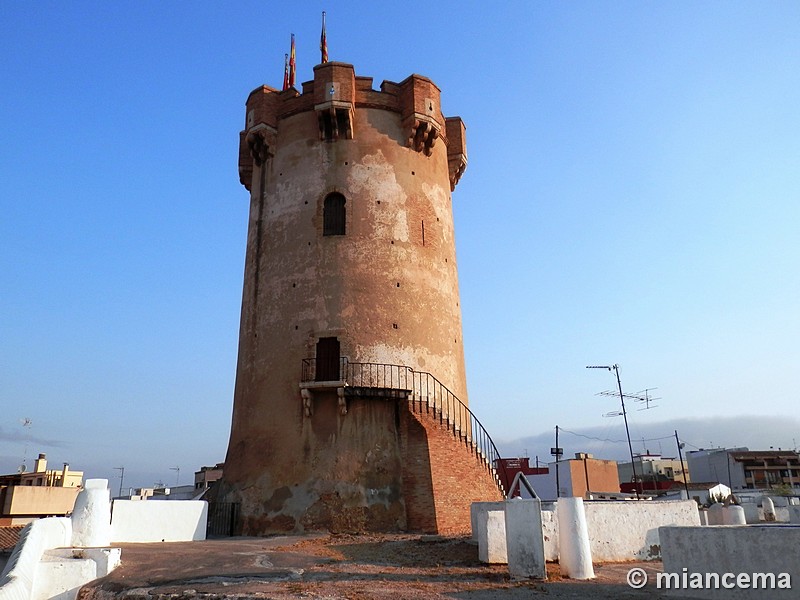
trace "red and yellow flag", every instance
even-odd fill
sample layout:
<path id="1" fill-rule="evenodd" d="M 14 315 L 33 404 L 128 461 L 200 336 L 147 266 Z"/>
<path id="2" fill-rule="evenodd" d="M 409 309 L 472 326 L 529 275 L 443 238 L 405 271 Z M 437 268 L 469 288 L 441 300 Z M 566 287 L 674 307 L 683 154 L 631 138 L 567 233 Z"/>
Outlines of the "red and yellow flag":
<path id="1" fill-rule="evenodd" d="M 323 10 L 322 15 L 322 28 L 320 42 L 321 59 L 321 63 L 328 63 L 328 54 L 326 34 L 326 29 L 325 18 L 326 14 Z"/>
<path id="2" fill-rule="evenodd" d="M 287 90 L 289 86 L 289 61 L 288 54 L 285 54 L 284 76 L 283 81 L 283 85 L 282 90 Z"/>
<path id="3" fill-rule="evenodd" d="M 295 35 L 291 33 L 291 46 L 289 62 L 288 87 L 294 87 L 295 83 L 296 56 L 295 41 Z"/>

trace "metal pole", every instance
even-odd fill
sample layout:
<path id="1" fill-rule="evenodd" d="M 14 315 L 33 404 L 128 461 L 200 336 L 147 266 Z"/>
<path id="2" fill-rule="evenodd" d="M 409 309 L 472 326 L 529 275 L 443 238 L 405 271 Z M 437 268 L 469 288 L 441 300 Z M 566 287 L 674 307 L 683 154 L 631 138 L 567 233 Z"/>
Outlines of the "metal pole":
<path id="1" fill-rule="evenodd" d="M 686 499 L 689 500 L 689 495 L 686 470 L 684 464 L 682 453 L 682 445 L 679 439 L 677 430 L 675 430 L 675 436 L 678 449 L 679 456 L 683 478 L 684 487 L 686 494 Z"/>
<path id="2" fill-rule="evenodd" d="M 584 455 L 583 461 L 585 477 L 586 491 L 587 496 L 591 493 L 590 490 L 588 472 L 587 463 L 587 459 Z"/>
<path id="3" fill-rule="evenodd" d="M 615 372 L 617 380 L 624 421 L 629 448 L 635 489 L 637 499 L 640 499 L 639 490 L 638 491 L 637 477 L 634 458 L 628 424 L 626 410 L 624 402 L 624 397 L 621 385 L 621 382 L 619 374 L 618 365 L 614 364 L 612 367 Z"/>
<path id="4" fill-rule="evenodd" d="M 559 428 L 560 427 L 556 426 L 555 431 L 555 437 L 556 459 L 556 474 L 557 498 L 561 497 L 560 496 L 560 490 L 559 467 L 559 447 L 558 440 Z"/>
<path id="5" fill-rule="evenodd" d="M 727 470 L 729 487 L 731 490 L 731 494 L 733 490 L 731 475 L 730 460 L 731 460 L 730 453 L 726 448 L 726 456 Z"/>

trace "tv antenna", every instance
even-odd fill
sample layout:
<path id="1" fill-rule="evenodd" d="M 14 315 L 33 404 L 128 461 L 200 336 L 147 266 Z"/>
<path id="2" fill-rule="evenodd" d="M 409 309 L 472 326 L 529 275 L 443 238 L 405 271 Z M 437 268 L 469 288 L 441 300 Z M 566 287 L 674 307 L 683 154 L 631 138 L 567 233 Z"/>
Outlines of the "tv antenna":
<path id="1" fill-rule="evenodd" d="M 25 441 L 24 449 L 23 458 L 22 462 L 18 469 L 18 473 L 23 473 L 27 471 L 26 463 L 27 459 L 28 441 L 28 434 L 22 434 Z M 32 420 L 26 417 L 19 420 L 23 428 L 23 431 L 29 430 L 32 425 Z"/>
<path id="2" fill-rule="evenodd" d="M 659 388 L 648 388 L 634 394 L 623 394 L 623 398 L 639 403 L 643 403 L 645 407 L 636 409 L 640 411 L 658 407 L 659 406 L 651 403 L 656 400 L 660 400 L 661 397 L 654 398 L 650 396 L 649 392 Z M 596 395 L 620 398 L 620 394 L 616 391 L 611 390 L 608 390 L 597 393 Z M 605 417 L 621 416 L 623 411 L 614 411 L 603 415 Z"/>
<path id="3" fill-rule="evenodd" d="M 170 470 L 176 471 L 176 488 L 179 484 L 180 468 L 181 467 L 177 466 L 175 467 L 171 467 Z"/>
<path id="4" fill-rule="evenodd" d="M 650 397 L 649 392 L 659 388 L 647 388 L 641 391 L 634 395 L 639 397 L 634 399 L 634 401 L 640 403 L 644 403 L 644 407 L 637 409 L 640 411 L 647 410 L 658 407 L 658 405 L 651 405 L 651 402 L 662 399 L 659 397 L 655 397 L 657 398 Z"/>

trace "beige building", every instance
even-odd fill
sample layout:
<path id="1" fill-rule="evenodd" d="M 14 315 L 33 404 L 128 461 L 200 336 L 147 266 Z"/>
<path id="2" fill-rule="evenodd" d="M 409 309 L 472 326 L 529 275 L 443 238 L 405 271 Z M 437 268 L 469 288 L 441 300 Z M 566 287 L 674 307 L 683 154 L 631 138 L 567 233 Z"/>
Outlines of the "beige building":
<path id="1" fill-rule="evenodd" d="M 585 497 L 590 493 L 620 493 L 620 483 L 616 461 L 597 459 L 587 453 L 576 453 L 575 458 L 559 462 L 559 488 L 561 497 L 570 496 Z"/>
<path id="2" fill-rule="evenodd" d="M 652 454 L 648 453 L 644 454 L 634 455 L 634 461 L 636 476 L 645 482 L 644 489 L 649 489 L 647 483 L 670 481 L 686 482 L 690 481 L 687 464 L 682 465 L 680 460 L 676 458 L 666 458 L 658 454 Z M 618 463 L 619 478 L 620 482 L 633 482 L 633 470 L 629 461 L 624 463 Z"/>
<path id="3" fill-rule="evenodd" d="M 34 519 L 49 516 L 64 516 L 72 511 L 76 497 L 82 488 L 83 472 L 70 470 L 68 463 L 64 463 L 60 470 L 48 470 L 46 455 L 40 454 L 34 462 L 34 471 L 0 476 L 0 524 L 7 525 L 24 524 Z"/>
<path id="4" fill-rule="evenodd" d="M 218 463 L 213 466 L 204 466 L 194 473 L 194 489 L 199 492 L 199 491 L 208 489 L 211 484 L 221 479 L 223 475 L 224 463 Z"/>

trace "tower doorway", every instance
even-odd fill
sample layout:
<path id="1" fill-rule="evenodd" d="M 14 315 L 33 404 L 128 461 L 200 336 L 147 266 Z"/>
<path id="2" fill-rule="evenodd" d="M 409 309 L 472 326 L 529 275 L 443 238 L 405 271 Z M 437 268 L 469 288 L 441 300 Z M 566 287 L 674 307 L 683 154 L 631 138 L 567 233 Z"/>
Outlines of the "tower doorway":
<path id="1" fill-rule="evenodd" d="M 340 343 L 337 337 L 325 337 L 318 340 L 316 347 L 316 358 L 315 381 L 337 381 L 341 379 L 340 370 Z"/>

